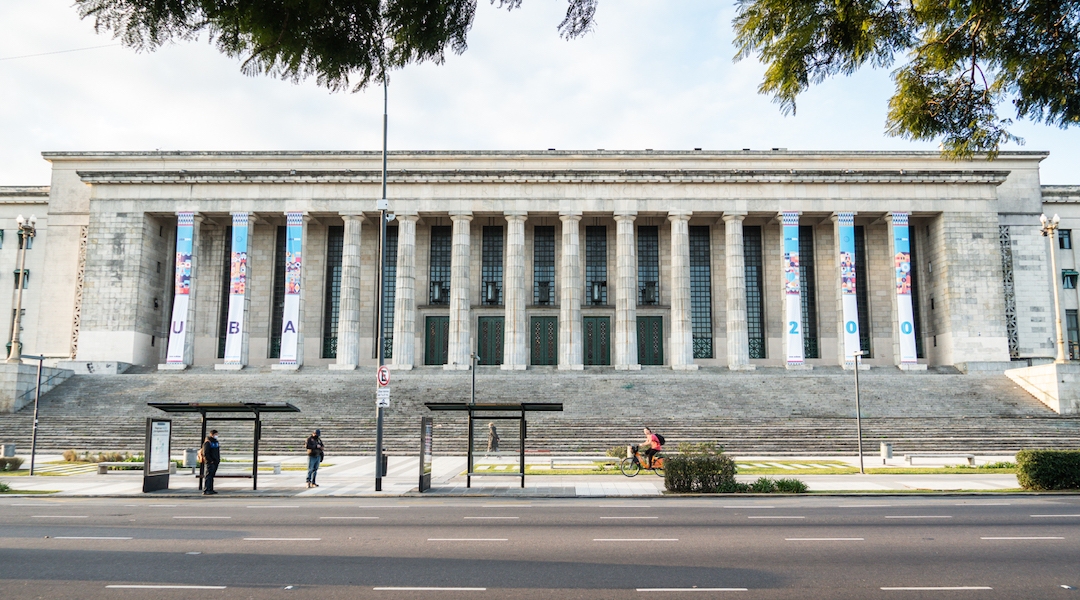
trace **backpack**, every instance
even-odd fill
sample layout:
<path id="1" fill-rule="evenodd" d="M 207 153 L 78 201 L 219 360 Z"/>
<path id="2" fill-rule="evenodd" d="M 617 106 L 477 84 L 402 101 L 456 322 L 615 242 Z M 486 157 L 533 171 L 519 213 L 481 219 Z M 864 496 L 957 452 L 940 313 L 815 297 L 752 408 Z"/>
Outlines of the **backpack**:
<path id="1" fill-rule="evenodd" d="M 201 446 L 197 453 L 197 463 L 205 463 L 205 457 L 204 450 Z"/>
<path id="2" fill-rule="evenodd" d="M 660 434 L 656 433 L 653 434 L 657 437 L 657 438 L 661 446 L 666 444 L 666 442 L 664 436 Z"/>

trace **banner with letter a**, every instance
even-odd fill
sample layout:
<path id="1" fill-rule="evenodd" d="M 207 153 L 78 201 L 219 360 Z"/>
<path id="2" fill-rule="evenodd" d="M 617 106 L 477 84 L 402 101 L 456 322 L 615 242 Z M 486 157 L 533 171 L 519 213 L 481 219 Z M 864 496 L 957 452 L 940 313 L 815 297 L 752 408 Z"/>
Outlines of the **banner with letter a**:
<path id="1" fill-rule="evenodd" d="M 187 331 L 189 327 L 188 318 L 191 287 L 194 220 L 194 212 L 179 212 L 178 217 L 175 269 L 174 300 L 167 353 L 167 364 L 185 364 L 185 354 Z"/>
<path id="2" fill-rule="evenodd" d="M 854 225 L 854 212 L 840 212 L 838 216 L 839 255 L 843 328 L 844 360 L 845 364 L 854 363 L 854 354 L 861 350 L 858 317 L 858 304 L 856 288 L 855 244 Z"/>
<path id="3" fill-rule="evenodd" d="M 804 364 L 799 257 L 799 212 L 785 211 L 782 215 L 784 288 L 786 323 L 785 331 L 786 341 L 786 360 L 788 365 L 800 365 Z"/>
<path id="4" fill-rule="evenodd" d="M 903 212 L 893 212 L 892 217 L 894 248 L 895 254 L 894 258 L 896 274 L 897 316 L 899 323 L 899 344 L 901 364 L 914 364 L 918 362 L 917 356 L 912 296 L 912 272 L 908 218 L 910 214 Z"/>
<path id="5" fill-rule="evenodd" d="M 232 243 L 230 267 L 230 282 L 227 329 L 224 357 L 225 364 L 243 364 L 243 348 L 246 302 L 249 225 L 249 213 L 233 213 L 232 218 Z"/>
<path id="6" fill-rule="evenodd" d="M 300 317 L 300 302 L 302 273 L 303 212 L 287 212 L 285 273 L 285 292 L 280 357 L 280 364 L 287 365 L 297 364 Z"/>

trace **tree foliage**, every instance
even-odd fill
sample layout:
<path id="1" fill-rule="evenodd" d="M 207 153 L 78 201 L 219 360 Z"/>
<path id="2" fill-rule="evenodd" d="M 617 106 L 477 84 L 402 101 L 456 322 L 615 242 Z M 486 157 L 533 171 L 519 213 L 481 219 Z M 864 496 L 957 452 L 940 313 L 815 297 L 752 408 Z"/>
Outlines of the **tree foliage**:
<path id="1" fill-rule="evenodd" d="M 768 67 L 758 91 L 772 95 L 786 113 L 794 113 L 798 94 L 830 76 L 852 73 L 863 66 L 888 67 L 903 61 L 892 73 L 897 89 L 890 100 L 886 127 L 889 135 L 926 141 L 941 138 L 943 153 L 957 159 L 984 152 L 993 157 L 1005 141 L 1022 141 L 1007 130 L 1013 121 L 998 114 L 1002 104 L 1012 101 L 1016 116 L 1065 128 L 1080 123 L 1080 0 L 737 0 L 737 15 L 734 22 L 739 59 L 755 55 Z"/>
<path id="2" fill-rule="evenodd" d="M 204 34 L 227 56 L 243 59 L 242 71 L 248 75 L 265 74 L 296 82 L 313 76 L 319 84 L 333 90 L 359 90 L 383 80 L 391 70 L 413 63 L 443 63 L 447 50 L 460 54 L 466 49 L 466 39 L 474 18 L 477 0 L 74 0 L 82 18 L 93 18 L 96 30 L 112 32 L 127 47 L 149 52 L 169 42 L 195 39 Z M 567 38 L 583 34 L 590 28 L 598 0 L 568 0 L 569 7 L 558 31 Z M 520 7 L 522 0 L 490 0 L 492 4 L 509 9 Z"/>

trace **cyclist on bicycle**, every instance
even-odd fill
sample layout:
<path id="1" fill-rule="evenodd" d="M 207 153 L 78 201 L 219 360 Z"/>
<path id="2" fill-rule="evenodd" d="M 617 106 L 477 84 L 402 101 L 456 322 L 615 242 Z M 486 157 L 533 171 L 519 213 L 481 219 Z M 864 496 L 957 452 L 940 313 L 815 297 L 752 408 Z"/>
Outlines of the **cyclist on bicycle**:
<path id="1" fill-rule="evenodd" d="M 645 441 L 638 446 L 638 450 L 644 452 L 648 463 L 646 467 L 652 469 L 652 458 L 661 450 L 662 445 L 657 435 L 652 432 L 650 428 L 644 427 L 643 431 L 645 436 Z"/>

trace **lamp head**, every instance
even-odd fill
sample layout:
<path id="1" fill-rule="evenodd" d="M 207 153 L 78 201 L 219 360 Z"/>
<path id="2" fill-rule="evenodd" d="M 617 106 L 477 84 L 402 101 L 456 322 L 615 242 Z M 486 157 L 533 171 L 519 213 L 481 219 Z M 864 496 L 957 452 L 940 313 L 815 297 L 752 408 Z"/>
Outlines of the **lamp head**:
<path id="1" fill-rule="evenodd" d="M 1055 214 L 1052 219 L 1052 221 L 1053 225 L 1057 226 L 1060 222 L 1060 218 L 1058 214 Z"/>
<path id="2" fill-rule="evenodd" d="M 29 219 L 29 223 L 32 228 L 36 226 L 36 217 L 35 215 L 31 215 Z"/>
<path id="3" fill-rule="evenodd" d="M 1040 223 L 1045 227 L 1047 224 L 1048 220 L 1044 213 L 1040 216 Z"/>
<path id="4" fill-rule="evenodd" d="M 22 226 L 25 222 L 24 216 L 23 218 L 22 214 L 18 215 L 16 221 L 19 227 L 23 227 Z"/>

